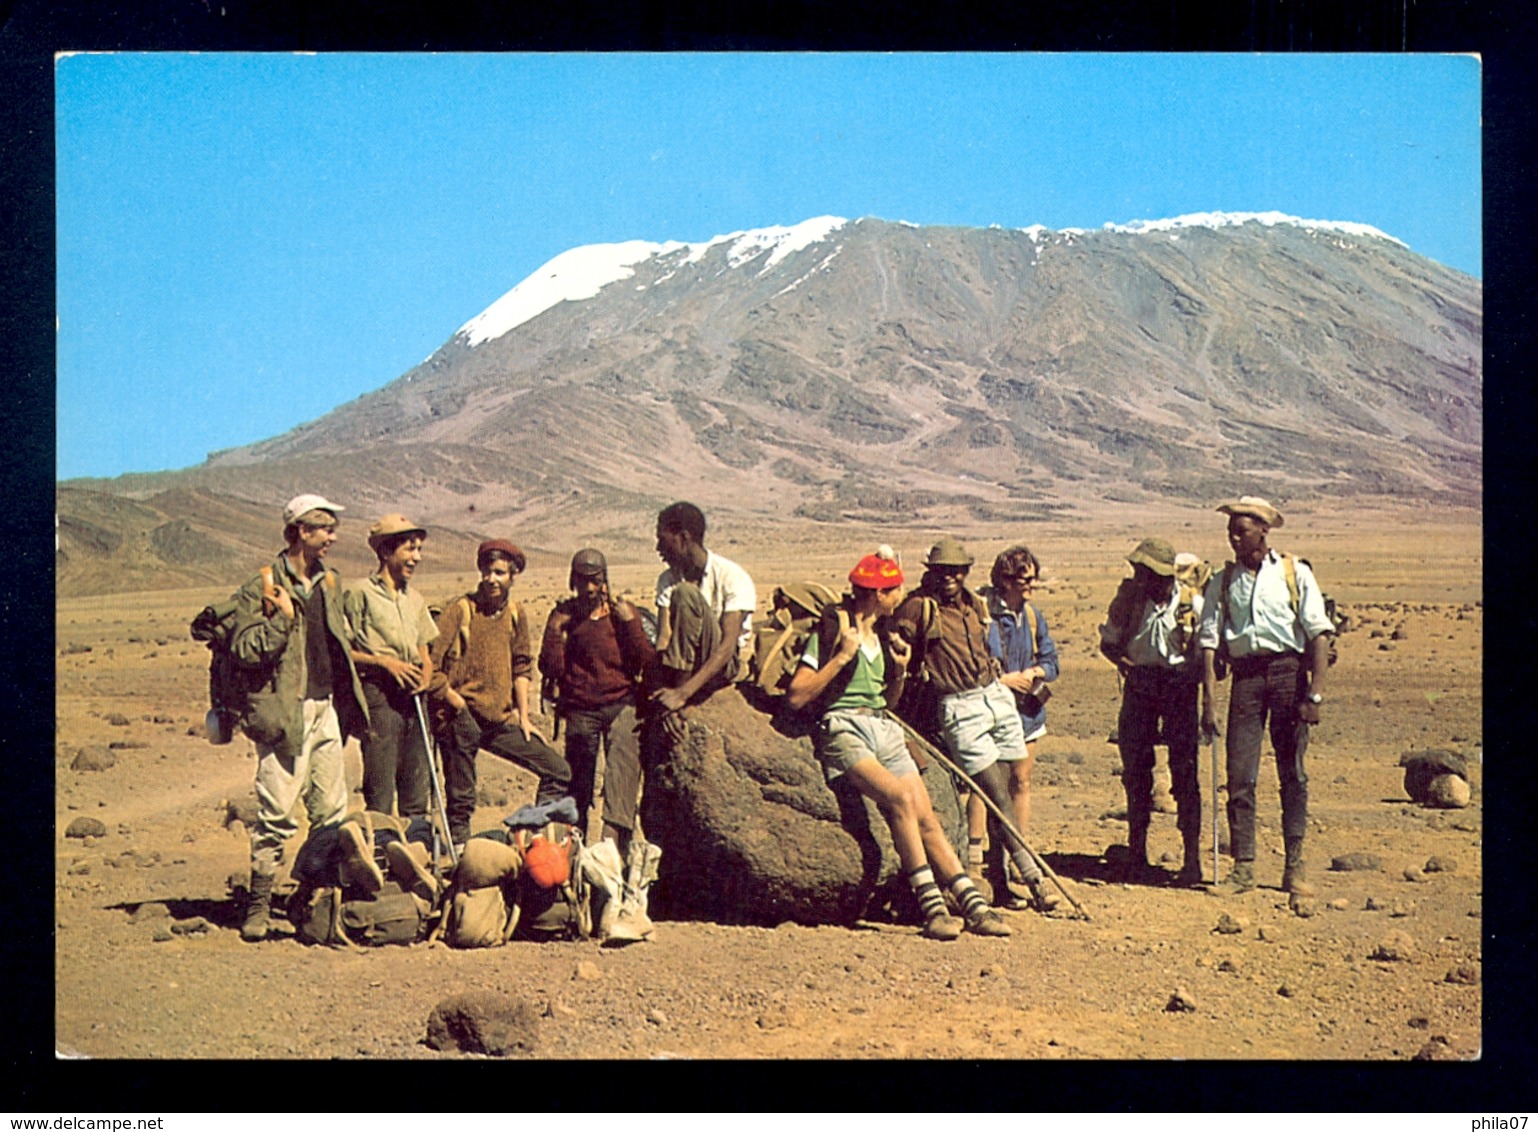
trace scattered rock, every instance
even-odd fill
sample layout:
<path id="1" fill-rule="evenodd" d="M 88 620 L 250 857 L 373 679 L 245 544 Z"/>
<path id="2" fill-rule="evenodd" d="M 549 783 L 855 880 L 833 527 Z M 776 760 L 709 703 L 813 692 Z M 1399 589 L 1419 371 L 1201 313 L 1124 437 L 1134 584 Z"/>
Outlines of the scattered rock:
<path id="1" fill-rule="evenodd" d="M 427 1022 L 427 1043 L 430 1048 L 499 1056 L 533 1052 L 538 1043 L 539 1014 L 529 1002 L 499 992 L 473 991 L 451 996 L 439 1002 L 434 1008 Z"/>
<path id="2" fill-rule="evenodd" d="M 64 837 L 80 839 L 105 836 L 107 832 L 107 828 L 104 823 L 96 819 L 82 816 L 74 819 L 67 828 Z"/>
<path id="3" fill-rule="evenodd" d="M 244 827 L 248 828 L 255 823 L 257 815 L 257 804 L 254 798 L 244 798 L 236 800 L 226 799 L 222 802 L 223 814 L 222 823 L 227 828 L 236 822 L 240 822 Z"/>
<path id="4" fill-rule="evenodd" d="M 1373 896 L 1367 896 L 1364 906 L 1364 910 L 1369 911 L 1388 911 L 1388 905 L 1384 902 Z"/>
<path id="5" fill-rule="evenodd" d="M 1389 914 L 1391 918 L 1405 918 L 1413 915 L 1415 908 L 1415 904 L 1394 900 L 1389 907 Z"/>
<path id="6" fill-rule="evenodd" d="M 1456 831 L 1468 833 L 1473 833 L 1478 832 L 1477 826 L 1470 822 L 1464 821 L 1458 821 L 1451 824 L 1450 828 Z"/>
<path id="7" fill-rule="evenodd" d="M 1470 986 L 1477 985 L 1480 980 L 1479 970 L 1471 965 L 1460 965 L 1448 971 L 1445 977 L 1445 982 L 1456 985 Z"/>
<path id="8" fill-rule="evenodd" d="M 1436 873 L 1440 872 L 1451 873 L 1458 871 L 1458 863 L 1455 859 L 1439 856 L 1432 856 L 1423 867 L 1423 871 L 1427 873 Z"/>
<path id="9" fill-rule="evenodd" d="M 597 964 L 591 961 L 584 960 L 578 963 L 573 976 L 575 980 L 586 981 L 595 981 L 602 978 L 602 973 Z"/>
<path id="10" fill-rule="evenodd" d="M 93 746 L 80 748 L 71 763 L 71 769 L 80 772 L 104 771 L 114 766 L 117 760 L 112 750 L 107 747 Z"/>
<path id="11" fill-rule="evenodd" d="M 1422 1061 L 1451 1060 L 1455 1059 L 1445 1038 L 1440 1039 L 1434 1038 L 1429 1041 L 1414 1055 L 1413 1060 Z"/>
<path id="12" fill-rule="evenodd" d="M 1470 785 L 1463 778 L 1448 773 L 1435 778 L 1428 787 L 1426 804 L 1443 809 L 1459 809 L 1468 807 L 1471 797 Z"/>
<path id="13" fill-rule="evenodd" d="M 1381 858 L 1373 854 L 1362 852 L 1353 852 L 1332 858 L 1330 867 L 1332 871 L 1376 871 L 1381 869 Z"/>
<path id="14" fill-rule="evenodd" d="M 147 749 L 150 745 L 146 742 L 135 740 L 113 740 L 108 745 L 109 749 L 114 750 L 141 749 Z"/>
<path id="15" fill-rule="evenodd" d="M 1349 901 L 1344 898 L 1337 898 L 1329 902 L 1327 906 L 1332 910 L 1337 911 L 1346 911 L 1349 907 Z"/>
<path id="16" fill-rule="evenodd" d="M 113 726 L 121 726 L 125 727 L 130 725 L 130 720 L 125 716 L 120 713 L 110 713 L 105 718 L 105 722 Z"/>
<path id="17" fill-rule="evenodd" d="M 1295 997 L 1296 993 L 1295 989 L 1289 983 L 1282 983 L 1277 990 L 1277 994 L 1282 997 L 1290 998 Z"/>
<path id="18" fill-rule="evenodd" d="M 1165 1007 L 1166 1012 L 1193 1012 L 1197 1010 L 1195 1002 L 1186 989 L 1182 987 L 1176 987 Z"/>
<path id="19" fill-rule="evenodd" d="M 130 922 L 139 923 L 170 918 L 170 911 L 167 905 L 161 902 L 148 902 L 138 906 L 130 916 Z"/>
<path id="20" fill-rule="evenodd" d="M 207 920 L 201 917 L 193 917 L 186 920 L 176 921 L 170 925 L 170 930 L 174 933 L 181 935 L 203 934 L 208 932 L 212 926 Z"/>
<path id="21" fill-rule="evenodd" d="M 153 942 L 164 942 L 172 940 L 174 937 L 172 931 L 169 926 L 162 924 L 156 926 L 151 937 Z"/>
<path id="22" fill-rule="evenodd" d="M 76 642 L 70 642 L 61 651 L 61 655 L 76 655 L 91 652 L 93 647 Z"/>
<path id="23" fill-rule="evenodd" d="M 1212 930 L 1219 934 L 1238 934 L 1244 931 L 1248 924 L 1247 920 L 1241 917 L 1236 917 L 1228 913 L 1223 913 Z"/>
<path id="24" fill-rule="evenodd" d="M 1452 750 L 1436 748 L 1420 752 L 1410 751 L 1401 756 L 1399 764 L 1404 770 L 1404 790 L 1412 800 L 1424 805 L 1428 803 L 1430 785 L 1439 777 L 1450 774 L 1466 780 L 1468 776 L 1467 760 Z"/>
<path id="25" fill-rule="evenodd" d="M 1392 640 L 1399 641 L 1409 639 L 1409 633 L 1407 629 L 1403 624 L 1394 629 L 1390 636 Z"/>
<path id="26" fill-rule="evenodd" d="M 1368 958 L 1385 962 L 1406 962 L 1412 958 L 1416 950 L 1415 940 L 1406 933 L 1394 930 L 1380 940 Z"/>
<path id="27" fill-rule="evenodd" d="M 1241 967 L 1239 962 L 1232 958 L 1225 958 L 1217 965 L 1216 970 L 1221 972 L 1237 974 L 1241 972 Z"/>
<path id="28" fill-rule="evenodd" d="M 653 1008 L 646 1013 L 646 1021 L 651 1024 L 661 1027 L 667 1025 L 667 1019 L 665 1014 L 660 1010 Z"/>
<path id="29" fill-rule="evenodd" d="M 1295 915 L 1301 918 L 1311 918 L 1318 914 L 1319 908 L 1318 902 L 1310 897 L 1294 895 L 1289 898 L 1289 910 Z"/>
<path id="30" fill-rule="evenodd" d="M 1414 866 L 1410 866 L 1405 869 L 1403 874 L 1406 881 L 1413 883 L 1427 883 L 1428 879 L 1424 872 L 1419 868 Z"/>
<path id="31" fill-rule="evenodd" d="M 1429 1018 L 1422 1016 L 1417 1016 L 1409 1019 L 1407 1025 L 1412 1028 L 1424 1030 L 1429 1028 L 1430 1023 Z"/>
<path id="32" fill-rule="evenodd" d="M 1275 943 L 1285 939 L 1285 932 L 1279 927 L 1275 925 L 1262 925 L 1258 930 L 1257 937 L 1261 940 L 1265 942 Z"/>

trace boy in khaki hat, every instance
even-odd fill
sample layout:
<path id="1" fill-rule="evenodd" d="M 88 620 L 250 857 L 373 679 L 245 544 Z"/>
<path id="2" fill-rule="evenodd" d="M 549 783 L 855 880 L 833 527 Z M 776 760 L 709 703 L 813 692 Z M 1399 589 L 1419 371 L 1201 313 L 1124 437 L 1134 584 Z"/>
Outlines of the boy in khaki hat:
<path id="1" fill-rule="evenodd" d="M 423 595 L 409 584 L 421 559 L 426 530 L 399 513 L 383 515 L 370 529 L 368 540 L 379 562 L 375 574 L 348 585 L 341 600 L 351 635 L 351 654 L 362 680 L 371 720 L 363 741 L 363 792 L 367 810 L 387 814 L 397 813 L 406 820 L 429 813 L 429 756 L 413 697 L 425 691 L 433 669 L 429 647 L 439 634 Z"/>

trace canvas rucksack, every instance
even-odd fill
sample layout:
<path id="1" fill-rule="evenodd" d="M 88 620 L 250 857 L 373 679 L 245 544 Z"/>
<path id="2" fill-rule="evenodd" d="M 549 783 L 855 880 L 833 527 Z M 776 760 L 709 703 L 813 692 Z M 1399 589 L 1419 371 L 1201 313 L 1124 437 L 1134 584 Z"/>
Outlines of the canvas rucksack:
<path id="1" fill-rule="evenodd" d="M 1222 631 L 1229 621 L 1228 593 L 1237 562 L 1225 563 L 1220 586 L 1220 602 L 1221 614 L 1219 634 L 1220 640 L 1218 656 L 1222 662 L 1218 667 L 1219 679 L 1226 675 L 1226 662 L 1227 658 L 1226 639 Z M 1297 574 L 1297 562 L 1301 562 L 1312 570 L 1312 564 L 1306 559 L 1298 559 L 1286 552 L 1277 552 L 1281 560 L 1291 608 L 1296 617 L 1302 605 Z M 1321 593 L 1326 615 L 1332 626 L 1328 636 L 1328 666 L 1336 664 L 1338 657 L 1337 639 L 1342 623 L 1335 600 L 1326 594 Z"/>
<path id="2" fill-rule="evenodd" d="M 372 896 L 349 899 L 341 885 L 328 885 L 311 888 L 291 914 L 298 939 L 309 943 L 337 947 L 358 946 L 409 945 L 423 938 L 428 909 L 425 901 L 405 891 L 393 880 L 387 880 L 380 892 Z"/>
<path id="3" fill-rule="evenodd" d="M 566 878 L 548 887 L 542 886 L 535 878 L 535 870 L 525 867 L 518 875 L 515 892 L 515 909 L 510 933 L 512 938 L 542 942 L 586 939 L 591 935 L 592 927 L 588 882 L 581 867 L 582 839 L 579 830 L 567 823 L 555 820 L 538 829 L 523 828 L 511 831 L 511 841 L 526 858 L 534 841 L 545 840 L 566 857 Z"/>
<path id="4" fill-rule="evenodd" d="M 245 692 L 239 665 L 233 656 L 232 647 L 238 600 L 238 593 L 221 602 L 206 607 L 189 623 L 192 639 L 206 643 L 210 653 L 209 686 L 209 709 L 205 717 L 205 730 L 210 744 L 221 745 L 230 743 L 246 704 Z M 272 584 L 272 567 L 265 566 L 260 569 L 264 585 L 270 588 Z"/>
<path id="5" fill-rule="evenodd" d="M 782 696 L 787 692 L 808 639 L 816 627 L 825 608 L 839 601 L 838 595 L 828 586 L 814 582 L 800 582 L 774 588 L 771 612 L 754 631 L 753 654 L 750 664 L 750 679 L 762 693 L 772 696 Z"/>

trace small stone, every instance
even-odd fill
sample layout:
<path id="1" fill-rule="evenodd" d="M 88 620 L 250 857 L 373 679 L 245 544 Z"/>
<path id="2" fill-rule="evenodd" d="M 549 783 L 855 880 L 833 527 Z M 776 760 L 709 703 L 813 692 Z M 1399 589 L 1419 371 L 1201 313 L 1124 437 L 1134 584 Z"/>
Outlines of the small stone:
<path id="1" fill-rule="evenodd" d="M 125 727 L 130 725 L 130 720 L 125 716 L 120 713 L 111 713 L 105 717 L 105 722 L 113 726 L 121 726 Z"/>
<path id="2" fill-rule="evenodd" d="M 147 902 L 138 906 L 129 918 L 132 923 L 139 923 L 170 918 L 170 911 L 167 905 L 161 902 Z"/>
<path id="3" fill-rule="evenodd" d="M 1479 984 L 1480 974 L 1478 969 L 1471 965 L 1460 965 L 1448 971 L 1445 977 L 1445 982 L 1455 985 L 1471 986 Z"/>
<path id="4" fill-rule="evenodd" d="M 76 655 L 91 652 L 93 647 L 76 642 L 71 642 L 61 650 L 61 655 Z"/>
<path id="5" fill-rule="evenodd" d="M 80 839 L 105 836 L 107 832 L 107 828 L 104 823 L 96 819 L 82 816 L 74 819 L 67 828 L 64 837 Z"/>
<path id="6" fill-rule="evenodd" d="M 115 740 L 108 743 L 109 749 L 114 750 L 147 749 L 150 745 L 146 742 L 135 740 Z"/>
<path id="7" fill-rule="evenodd" d="M 1219 934 L 1238 934 L 1244 931 L 1248 925 L 1248 921 L 1241 917 L 1236 917 L 1228 913 L 1223 913 L 1212 930 Z"/>
<path id="8" fill-rule="evenodd" d="M 186 920 L 172 922 L 170 926 L 172 932 L 181 935 L 203 934 L 209 931 L 211 926 L 207 920 L 201 917 L 192 917 Z"/>
<path id="9" fill-rule="evenodd" d="M 1295 997 L 1296 992 L 1290 984 L 1284 983 L 1277 988 L 1277 994 L 1282 997 L 1290 998 Z"/>
<path id="10" fill-rule="evenodd" d="M 1295 915 L 1301 918 L 1311 918 L 1318 914 L 1319 908 L 1318 902 L 1314 898 L 1296 895 L 1289 897 L 1289 910 Z"/>
<path id="11" fill-rule="evenodd" d="M 1458 863 L 1455 859 L 1439 856 L 1433 856 L 1424 864 L 1423 871 L 1427 873 L 1436 873 L 1440 872 L 1451 873 L 1458 871 Z"/>
<path id="12" fill-rule="evenodd" d="M 1414 1055 L 1413 1060 L 1422 1061 L 1449 1060 L 1451 1056 L 1445 1040 L 1440 1042 L 1434 1038 L 1429 1041 Z"/>
<path id="13" fill-rule="evenodd" d="M 1429 1028 L 1430 1023 L 1429 1018 L 1422 1016 L 1417 1016 L 1409 1019 L 1407 1025 L 1412 1028 L 1424 1030 Z"/>
<path id="14" fill-rule="evenodd" d="M 1241 972 L 1241 966 L 1238 960 L 1231 957 L 1227 957 L 1220 961 L 1216 968 L 1220 972 L 1237 974 Z"/>
<path id="15" fill-rule="evenodd" d="M 589 981 L 597 981 L 603 976 L 597 964 L 591 961 L 584 960 L 578 963 L 574 975 L 574 980 Z"/>
<path id="16" fill-rule="evenodd" d="M 96 747 L 81 747 L 70 764 L 72 770 L 79 772 L 89 772 L 104 771 L 116 765 L 117 759 L 110 747 Z"/>
<path id="17" fill-rule="evenodd" d="M 164 942 L 172 940 L 174 937 L 170 927 L 165 925 L 157 925 L 152 934 L 152 942 Z"/>
<path id="18" fill-rule="evenodd" d="M 667 1019 L 665 1014 L 659 1010 L 654 1008 L 649 1010 L 646 1015 L 646 1021 L 651 1024 L 661 1027 L 667 1025 Z"/>
<path id="19" fill-rule="evenodd" d="M 1391 635 L 1391 639 L 1396 641 L 1409 639 L 1409 632 L 1403 624 L 1394 629 Z"/>
<path id="20" fill-rule="evenodd" d="M 1257 931 L 1257 938 L 1265 942 L 1274 943 L 1282 941 L 1287 937 L 1284 929 L 1276 925 L 1262 925 Z"/>
<path id="21" fill-rule="evenodd" d="M 1469 806 L 1471 795 L 1469 784 L 1461 777 L 1451 774 L 1444 774 L 1432 780 L 1428 788 L 1426 804 L 1444 809 L 1460 809 Z"/>
<path id="22" fill-rule="evenodd" d="M 500 1056 L 533 1052 L 537 1047 L 539 1035 L 539 1015 L 530 1002 L 498 992 L 474 991 L 453 995 L 437 1003 L 427 1021 L 427 1044 L 430 1048 Z"/>
<path id="23" fill-rule="evenodd" d="M 1472 823 L 1465 821 L 1458 821 L 1451 824 L 1450 828 L 1456 831 L 1468 833 L 1474 833 L 1478 832 L 1478 828 Z"/>
<path id="24" fill-rule="evenodd" d="M 1337 898 L 1329 902 L 1327 906 L 1332 910 L 1337 911 L 1346 911 L 1349 907 L 1349 903 L 1347 899 L 1343 898 Z"/>
<path id="25" fill-rule="evenodd" d="M 1383 901 L 1373 896 L 1367 896 L 1364 906 L 1364 910 L 1369 911 L 1384 911 L 1388 910 L 1388 905 Z"/>
<path id="26" fill-rule="evenodd" d="M 1381 858 L 1375 855 L 1363 852 L 1354 852 L 1334 857 L 1331 862 L 1330 870 L 1347 872 L 1354 871 L 1375 871 L 1381 869 Z"/>
<path id="27" fill-rule="evenodd" d="M 1382 938 L 1368 958 L 1383 962 L 1408 962 L 1416 952 L 1416 942 L 1408 934 L 1399 931 L 1392 931 Z"/>
<path id="28" fill-rule="evenodd" d="M 1413 915 L 1416 904 L 1402 901 L 1396 900 L 1391 903 L 1389 910 L 1389 914 L 1391 918 L 1405 918 Z"/>
<path id="29" fill-rule="evenodd" d="M 1165 1007 L 1165 1012 L 1193 1012 L 1197 1010 L 1195 1002 L 1186 989 L 1182 987 L 1176 987 Z"/>
<path id="30" fill-rule="evenodd" d="M 1405 881 L 1413 883 L 1427 883 L 1428 879 L 1424 872 L 1418 867 L 1412 866 L 1406 868 L 1403 873 Z"/>

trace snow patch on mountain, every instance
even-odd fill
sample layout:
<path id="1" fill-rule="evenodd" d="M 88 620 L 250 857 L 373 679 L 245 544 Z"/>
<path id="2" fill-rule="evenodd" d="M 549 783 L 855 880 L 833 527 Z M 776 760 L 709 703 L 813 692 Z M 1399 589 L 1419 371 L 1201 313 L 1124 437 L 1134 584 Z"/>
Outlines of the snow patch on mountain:
<path id="1" fill-rule="evenodd" d="M 1132 234 L 1161 232 L 1198 227 L 1216 228 L 1241 225 L 1253 222 L 1269 227 L 1281 224 L 1292 225 L 1306 229 L 1336 232 L 1360 237 L 1381 239 L 1406 247 L 1404 242 L 1370 225 L 1354 222 L 1305 219 L 1275 211 L 1259 212 L 1200 212 L 1159 220 L 1136 220 L 1124 225 L 1107 223 L 1102 227 L 1107 231 Z"/>
<path id="2" fill-rule="evenodd" d="M 588 245 L 568 250 L 550 260 L 460 329 L 460 333 L 471 347 L 499 337 L 563 301 L 576 301 L 596 296 L 605 285 L 633 277 L 633 267 L 644 260 L 676 251 L 686 246 L 679 242 L 657 243 L 635 240 L 621 243 Z"/>
<path id="3" fill-rule="evenodd" d="M 823 216 L 810 219 L 792 226 L 774 226 L 720 235 L 702 243 L 689 243 L 690 253 L 685 263 L 700 262 L 710 248 L 720 244 L 728 244 L 728 264 L 735 269 L 769 251 L 770 255 L 759 273 L 763 274 L 797 251 L 825 239 L 830 234 L 847 223 L 846 218 Z"/>

